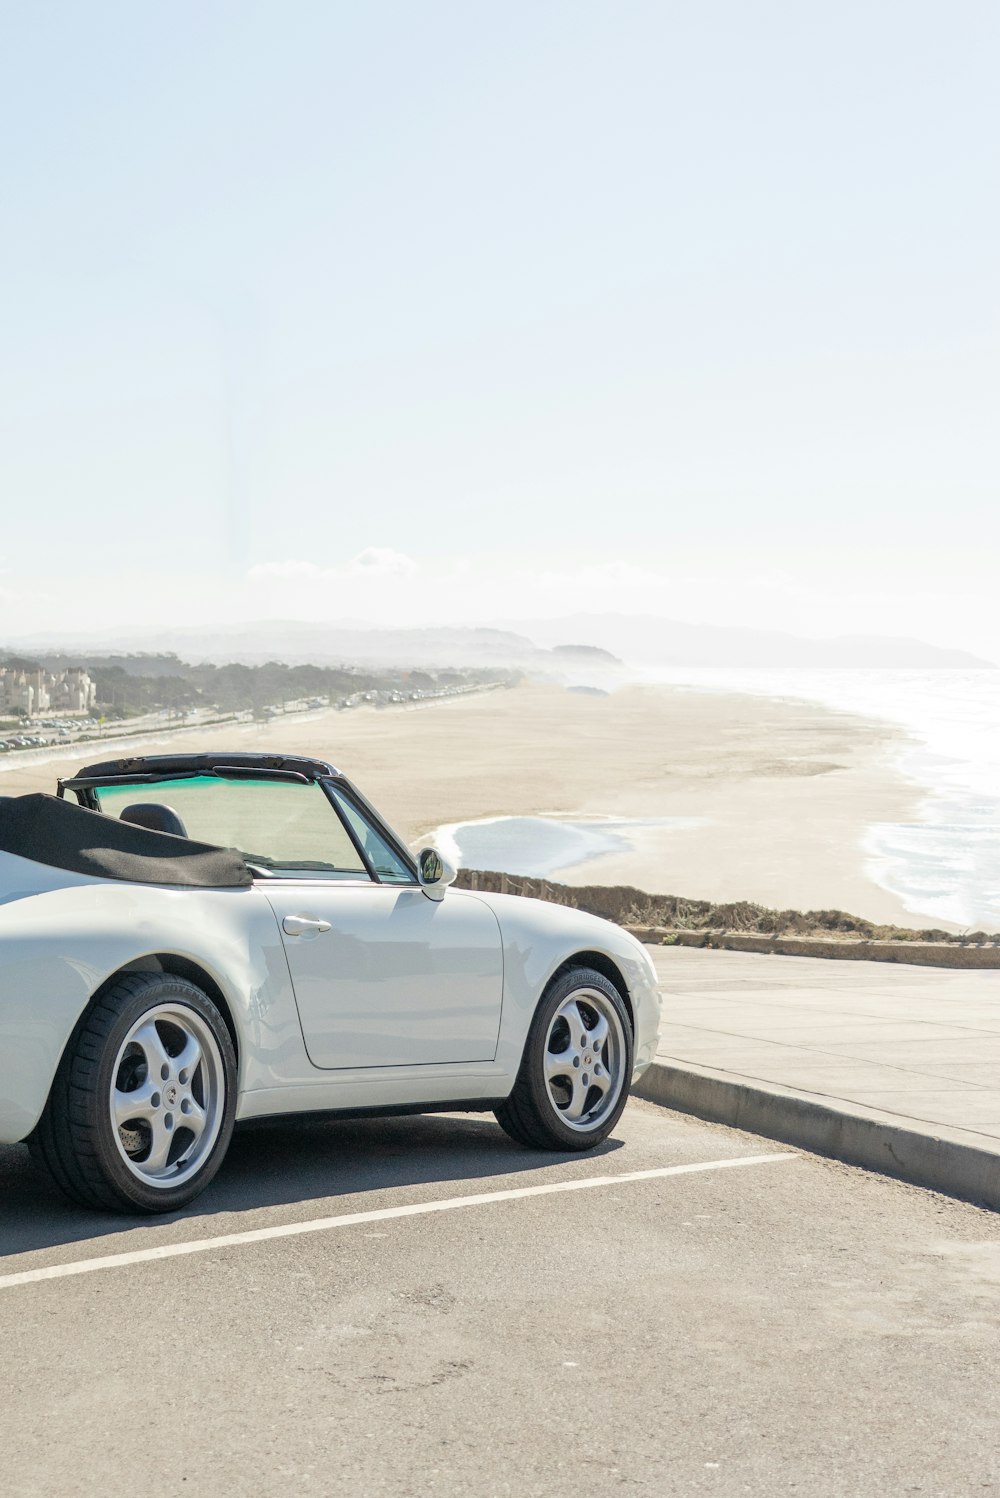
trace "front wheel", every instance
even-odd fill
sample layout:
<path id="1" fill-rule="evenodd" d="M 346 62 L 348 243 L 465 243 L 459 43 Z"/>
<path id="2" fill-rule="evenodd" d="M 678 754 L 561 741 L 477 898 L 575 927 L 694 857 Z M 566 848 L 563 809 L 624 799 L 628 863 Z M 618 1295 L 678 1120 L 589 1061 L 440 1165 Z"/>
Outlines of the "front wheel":
<path id="1" fill-rule="evenodd" d="M 494 1115 L 506 1132 L 519 1143 L 541 1149 L 584 1151 L 602 1142 L 615 1126 L 627 1101 L 633 1066 L 632 1026 L 623 999 L 612 983 L 596 970 L 581 968 L 569 971 L 552 984 L 540 1002 L 530 1028 L 520 1071 L 514 1089 Z"/>
<path id="2" fill-rule="evenodd" d="M 218 1009 L 196 985 L 168 974 L 128 974 L 115 981 L 82 1017 L 64 1053 L 45 1110 L 31 1142 L 34 1153 L 66 1195 L 83 1206 L 125 1212 L 163 1213 L 183 1207 L 201 1192 L 218 1170 L 232 1135 L 236 1102 L 236 1059 L 232 1038 Z"/>

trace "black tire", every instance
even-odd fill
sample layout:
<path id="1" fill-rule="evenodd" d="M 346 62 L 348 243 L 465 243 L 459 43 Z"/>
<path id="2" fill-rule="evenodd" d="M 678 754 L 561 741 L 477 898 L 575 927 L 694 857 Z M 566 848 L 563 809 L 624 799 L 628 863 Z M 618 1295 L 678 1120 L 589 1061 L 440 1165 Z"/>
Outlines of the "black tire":
<path id="1" fill-rule="evenodd" d="M 633 1065 L 633 1035 L 628 1010 L 617 988 L 599 972 L 584 967 L 567 971 L 550 985 L 539 1003 L 530 1028 L 517 1080 L 509 1098 L 494 1112 L 498 1122 L 514 1141 L 539 1150 L 582 1151 L 598 1146 L 613 1130 L 627 1102 Z M 566 1011 L 581 1017 L 582 1034 L 571 1033 L 566 1047 L 561 1043 L 571 1028 Z M 604 1033 L 595 1021 L 603 1020 L 608 1033 L 607 1041 L 599 1047 L 591 1039 Z M 562 1056 L 567 1057 L 564 1076 L 555 1074 Z M 600 1095 L 602 1076 L 609 1079 L 608 1092 Z M 581 1104 L 576 1120 L 570 1114 L 576 1100 Z"/>
<path id="2" fill-rule="evenodd" d="M 34 1156 L 64 1194 L 77 1204 L 92 1209 L 149 1214 L 173 1212 L 193 1201 L 215 1175 L 229 1146 L 235 1118 L 237 1067 L 232 1037 L 216 1005 L 194 984 L 169 974 L 126 974 L 114 982 L 82 1015 L 61 1059 L 43 1115 L 29 1142 Z M 112 1112 L 115 1099 L 129 1098 L 132 1089 L 151 1117 L 147 1124 L 139 1113 L 119 1129 Z M 201 1043 L 201 1057 L 188 1069 L 173 1071 L 173 1063 L 195 1053 L 182 1046 L 192 1039 Z M 154 1077 L 151 1057 L 158 1055 L 143 1037 L 163 1045 L 163 1084 Z M 160 1171 L 153 1169 L 153 1148 L 169 1136 L 169 1153 Z M 142 1091 L 160 1086 L 147 1105 Z M 169 1184 L 176 1174 L 181 1184 Z"/>

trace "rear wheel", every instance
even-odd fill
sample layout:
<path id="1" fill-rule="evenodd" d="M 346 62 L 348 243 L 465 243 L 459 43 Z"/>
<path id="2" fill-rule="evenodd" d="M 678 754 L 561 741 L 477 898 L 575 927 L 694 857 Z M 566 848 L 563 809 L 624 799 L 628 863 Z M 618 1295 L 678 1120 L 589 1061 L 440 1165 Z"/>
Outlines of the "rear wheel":
<path id="1" fill-rule="evenodd" d="M 128 974 L 117 980 L 83 1016 L 64 1053 L 42 1118 L 31 1141 L 34 1152 L 63 1191 L 82 1206 L 128 1212 L 162 1213 L 182 1208 L 203 1190 L 220 1166 L 232 1135 L 236 1098 L 236 1057 L 231 1037 L 219 1010 L 196 985 L 168 974 Z"/>
<path id="2" fill-rule="evenodd" d="M 601 1143 L 615 1126 L 627 1101 L 633 1065 L 631 1024 L 624 1001 L 612 983 L 595 969 L 574 969 L 555 980 L 541 1000 L 530 1029 L 515 1088 L 494 1115 L 506 1132 L 519 1143 L 542 1149 L 582 1151 Z"/>

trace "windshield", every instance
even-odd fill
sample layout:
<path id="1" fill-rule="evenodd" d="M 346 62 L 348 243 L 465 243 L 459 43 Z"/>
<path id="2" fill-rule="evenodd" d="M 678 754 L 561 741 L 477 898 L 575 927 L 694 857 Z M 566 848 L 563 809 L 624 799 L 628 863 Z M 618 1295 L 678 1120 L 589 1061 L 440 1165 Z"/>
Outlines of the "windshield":
<path id="1" fill-rule="evenodd" d="M 368 879 L 364 863 L 336 812 L 319 784 L 243 778 L 232 780 L 206 775 L 152 783 L 99 787 L 94 790 L 101 812 L 119 818 L 131 807 L 156 805 L 168 808 L 179 818 L 184 836 L 239 851 L 249 863 L 270 874 L 291 876 L 303 873 L 318 877 Z"/>

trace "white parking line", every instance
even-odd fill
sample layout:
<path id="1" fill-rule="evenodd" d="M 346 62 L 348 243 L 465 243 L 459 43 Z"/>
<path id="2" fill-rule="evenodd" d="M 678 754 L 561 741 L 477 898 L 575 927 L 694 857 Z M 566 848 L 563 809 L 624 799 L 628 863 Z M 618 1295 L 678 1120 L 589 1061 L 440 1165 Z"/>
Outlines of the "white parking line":
<path id="1" fill-rule="evenodd" d="M 783 1153 L 742 1157 L 570 1180 L 488 1193 L 436 1200 L 286 1224 L 66 1263 L 0 1276 L 0 1289 L 215 1250 L 358 1225 L 556 1193 L 612 1186 L 626 1183 L 714 1170 L 778 1163 L 799 1158 L 793 1151 Z"/>

